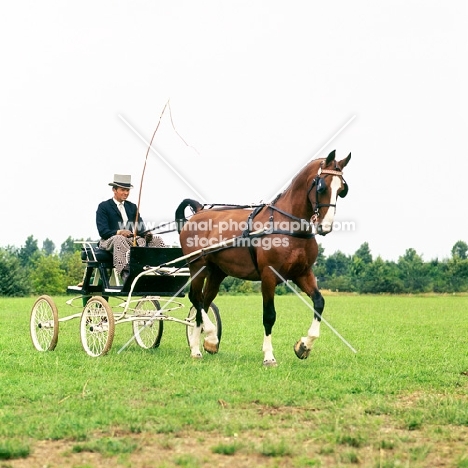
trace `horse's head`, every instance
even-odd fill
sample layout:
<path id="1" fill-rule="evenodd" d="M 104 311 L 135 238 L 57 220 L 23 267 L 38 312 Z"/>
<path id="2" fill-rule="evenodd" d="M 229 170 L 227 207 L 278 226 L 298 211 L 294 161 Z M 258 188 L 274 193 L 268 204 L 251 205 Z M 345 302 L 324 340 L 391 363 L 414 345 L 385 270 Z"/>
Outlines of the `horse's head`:
<path id="1" fill-rule="evenodd" d="M 339 197 L 344 198 L 348 191 L 348 186 L 343 177 L 343 170 L 351 158 L 351 153 L 344 159 L 340 161 L 335 161 L 335 151 L 332 151 L 326 159 L 322 160 L 316 174 L 313 178 L 308 191 L 308 198 L 312 206 L 312 221 L 318 234 L 325 235 L 332 231 L 337 199 Z"/>

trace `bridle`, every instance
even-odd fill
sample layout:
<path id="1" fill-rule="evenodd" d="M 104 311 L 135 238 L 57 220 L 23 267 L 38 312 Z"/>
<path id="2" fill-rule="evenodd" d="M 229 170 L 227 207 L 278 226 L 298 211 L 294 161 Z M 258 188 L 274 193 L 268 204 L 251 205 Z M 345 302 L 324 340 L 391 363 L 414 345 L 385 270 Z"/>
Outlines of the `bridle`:
<path id="1" fill-rule="evenodd" d="M 323 175 L 327 175 L 338 176 L 342 179 L 344 187 L 338 196 L 344 198 L 348 191 L 348 186 L 346 182 L 343 177 L 343 173 L 341 169 L 336 164 L 334 170 L 330 169 L 322 169 L 323 161 L 318 170 L 317 174 L 313 180 L 309 189 L 307 192 L 308 197 L 313 188 L 315 187 L 315 202 L 311 201 L 313 213 L 311 219 L 314 224 L 319 217 L 319 210 L 323 207 L 332 207 L 336 208 L 336 203 L 318 203 L 319 195 L 326 190 L 327 186 Z"/>

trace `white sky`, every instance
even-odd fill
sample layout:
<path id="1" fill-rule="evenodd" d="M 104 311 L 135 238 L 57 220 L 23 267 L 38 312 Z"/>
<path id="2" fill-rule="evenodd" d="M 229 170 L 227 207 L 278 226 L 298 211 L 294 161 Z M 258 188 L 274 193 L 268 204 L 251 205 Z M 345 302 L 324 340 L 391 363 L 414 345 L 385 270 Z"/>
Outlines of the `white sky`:
<path id="1" fill-rule="evenodd" d="M 135 187 L 130 199 L 137 203 L 147 145 L 125 124 L 124 119 L 149 142 L 166 102 L 170 101 L 175 128 L 192 149 L 176 135 L 166 110 L 153 145 L 175 171 L 171 170 L 156 154 L 149 154 L 139 209 L 145 221 L 171 221 L 182 198 L 203 198 L 210 203 L 257 203 L 270 200 L 308 160 L 336 149 L 339 160 L 353 153 L 344 175 L 350 187 L 348 198 L 339 201 L 336 220 L 356 222 L 355 232 L 334 232 L 320 240 L 327 256 L 338 250 L 351 255 L 366 241 L 374 254 L 393 261 L 412 247 L 426 260 L 449 257 L 452 246 L 458 240 L 468 241 L 468 222 L 466 214 L 468 40 L 468 13 L 465 1 L 401 1 L 223 0 L 81 1 L 20 1 L 2 3 L 0 18 L 2 53 L 0 81 L 1 127 L 0 149 L 3 196 L 0 246 L 22 246 L 30 234 L 40 242 L 50 237 L 58 249 L 65 238 L 98 238 L 94 215 L 99 202 L 111 197 L 113 173 L 130 173 Z M 329 138 L 354 117 L 351 123 L 328 145 Z"/>

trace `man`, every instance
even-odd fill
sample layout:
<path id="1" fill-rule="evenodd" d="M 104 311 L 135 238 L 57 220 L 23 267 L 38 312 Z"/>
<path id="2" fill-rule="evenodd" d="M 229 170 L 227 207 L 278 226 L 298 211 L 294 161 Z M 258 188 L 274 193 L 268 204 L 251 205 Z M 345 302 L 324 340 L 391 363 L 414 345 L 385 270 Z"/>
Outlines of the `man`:
<path id="1" fill-rule="evenodd" d="M 137 205 L 127 200 L 132 187 L 130 175 L 115 174 L 113 182 L 109 183 L 113 191 L 113 198 L 99 203 L 96 213 L 96 222 L 98 231 L 101 238 L 99 243 L 99 247 L 109 251 L 113 251 L 114 266 L 124 282 L 129 274 L 129 256 L 130 248 L 134 243 L 134 231 L 138 208 Z M 150 233 L 146 233 L 143 221 L 139 213 L 136 228 L 136 245 L 140 246 L 159 247 L 165 247 L 164 241 L 158 236 L 154 236 Z"/>

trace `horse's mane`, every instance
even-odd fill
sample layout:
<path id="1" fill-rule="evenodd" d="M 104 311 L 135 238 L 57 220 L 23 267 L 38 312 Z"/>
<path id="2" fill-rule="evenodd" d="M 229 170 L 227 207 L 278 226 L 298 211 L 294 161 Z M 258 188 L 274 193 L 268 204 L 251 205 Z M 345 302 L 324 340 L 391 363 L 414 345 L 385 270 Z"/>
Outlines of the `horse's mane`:
<path id="1" fill-rule="evenodd" d="M 184 211 L 187 206 L 191 207 L 194 214 L 203 210 L 211 210 L 220 211 L 238 209 L 254 209 L 264 207 L 267 203 L 237 205 L 239 204 L 204 204 L 192 199 L 184 199 L 183 201 L 176 210 L 176 223 L 179 231 L 187 220 L 184 214 Z M 307 174 L 311 165 L 319 161 L 322 161 L 326 158 L 317 158 L 310 161 L 304 166 L 293 176 L 289 185 L 272 200 L 268 205 L 273 205 L 288 191 L 298 178 L 305 173 Z"/>

